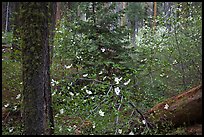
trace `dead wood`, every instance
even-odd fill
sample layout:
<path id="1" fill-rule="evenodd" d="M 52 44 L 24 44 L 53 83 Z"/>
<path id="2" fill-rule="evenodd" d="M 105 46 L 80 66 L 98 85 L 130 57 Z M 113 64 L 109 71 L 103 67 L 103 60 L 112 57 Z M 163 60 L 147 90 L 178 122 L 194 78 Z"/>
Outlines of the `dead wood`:
<path id="1" fill-rule="evenodd" d="M 172 122 L 174 126 L 179 126 L 185 123 L 187 125 L 191 125 L 195 123 L 200 123 L 202 120 L 202 85 L 200 85 L 195 87 L 176 96 L 170 98 L 156 105 L 147 112 L 144 114 L 146 118 L 148 121 L 158 125 L 167 122 Z"/>

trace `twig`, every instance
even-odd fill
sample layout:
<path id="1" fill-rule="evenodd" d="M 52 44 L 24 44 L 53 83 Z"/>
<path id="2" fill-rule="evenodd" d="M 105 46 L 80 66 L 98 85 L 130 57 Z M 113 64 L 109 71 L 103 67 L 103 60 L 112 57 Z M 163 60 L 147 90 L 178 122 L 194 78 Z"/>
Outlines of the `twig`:
<path id="1" fill-rule="evenodd" d="M 95 109 L 90 112 L 91 114 L 87 116 L 87 120 L 93 112 L 105 101 L 106 101 L 106 98 L 104 98 L 99 104 L 99 105 L 94 108 Z M 106 95 L 107 97 L 109 93 L 112 89 L 112 85 L 111 85 Z"/>
<path id="2" fill-rule="evenodd" d="M 145 120 L 145 125 L 147 129 L 149 129 L 148 122 L 149 124 L 150 126 L 150 124 L 140 111 L 137 109 L 135 105 L 131 102 L 128 103 L 131 105 L 134 109 L 135 107 L 135 110 L 139 113 L 143 120 Z M 151 124 L 151 126 L 152 126 L 152 125 Z"/>
<path id="3" fill-rule="evenodd" d="M 117 114 L 116 121 L 116 128 L 115 135 L 116 135 L 118 130 L 117 126 L 118 124 L 119 116 Z M 117 110 L 119 111 L 121 107 L 123 98 L 123 96 L 121 96 L 121 102 Z"/>

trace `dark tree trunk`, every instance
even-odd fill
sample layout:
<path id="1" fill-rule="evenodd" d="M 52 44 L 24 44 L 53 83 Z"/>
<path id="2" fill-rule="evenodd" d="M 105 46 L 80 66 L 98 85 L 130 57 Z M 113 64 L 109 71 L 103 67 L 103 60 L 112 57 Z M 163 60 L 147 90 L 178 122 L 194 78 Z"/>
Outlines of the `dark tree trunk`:
<path id="1" fill-rule="evenodd" d="M 5 31 L 5 27 L 6 25 L 5 26 L 6 22 L 6 10 L 7 12 L 6 8 L 7 2 L 2 2 L 2 31 Z"/>
<path id="2" fill-rule="evenodd" d="M 50 126 L 47 130 L 47 134 L 54 134 L 54 120 L 53 113 L 52 98 L 51 87 L 50 82 L 51 84 L 50 71 L 50 66 L 52 62 L 53 48 L 54 50 L 53 46 L 54 42 L 54 37 L 55 33 L 54 33 L 56 21 L 56 14 L 57 8 L 57 4 L 56 2 L 52 2 L 51 4 L 50 2 L 50 13 L 51 11 L 50 17 L 51 21 L 50 19 L 51 24 L 50 25 L 50 33 L 49 31 L 50 39 L 50 44 L 48 45 L 51 45 L 47 47 L 48 52 L 46 52 L 47 54 L 47 61 L 45 58 L 45 70 L 47 71 L 46 75 L 46 79 L 47 85 L 46 83 L 47 99 L 47 103 L 48 105 L 47 114 L 48 112 L 47 116 L 48 122 Z M 50 54 L 51 52 L 51 56 Z M 52 48 L 49 48 L 50 47 Z"/>
<path id="3" fill-rule="evenodd" d="M 24 131 L 26 135 L 34 135 L 51 134 L 51 130 L 53 119 L 51 115 L 52 112 L 51 105 L 50 85 L 49 66 L 49 19 L 51 12 L 50 8 L 50 3 L 44 2 L 21 2 L 20 5 L 20 15 L 19 15 L 21 22 L 20 34 L 21 38 L 23 69 L 23 99 L 24 111 L 23 115 L 24 119 Z"/>

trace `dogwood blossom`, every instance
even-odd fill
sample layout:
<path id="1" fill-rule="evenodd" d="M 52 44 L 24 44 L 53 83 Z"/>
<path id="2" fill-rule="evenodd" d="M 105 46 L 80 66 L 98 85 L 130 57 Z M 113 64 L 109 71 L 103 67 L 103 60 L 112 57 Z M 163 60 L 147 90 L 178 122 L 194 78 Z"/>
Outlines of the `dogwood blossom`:
<path id="1" fill-rule="evenodd" d="M 91 94 L 93 93 L 89 90 L 86 90 L 86 93 L 90 95 Z"/>
<path id="2" fill-rule="evenodd" d="M 16 97 L 16 99 L 19 99 L 21 96 L 21 94 L 18 94 Z"/>
<path id="3" fill-rule="evenodd" d="M 100 116 L 104 116 L 104 114 L 104 113 L 106 113 L 101 110 L 99 110 L 99 114 Z"/>
<path id="4" fill-rule="evenodd" d="M 99 75 L 103 73 L 101 70 L 99 73 Z"/>
<path id="5" fill-rule="evenodd" d="M 75 95 L 71 92 L 68 93 L 72 96 L 73 96 Z"/>
<path id="6" fill-rule="evenodd" d="M 122 79 L 122 77 L 120 78 L 116 77 L 114 81 L 117 83 L 115 84 L 119 84 L 119 83 Z"/>
<path id="7" fill-rule="evenodd" d="M 95 128 L 96 127 L 94 122 L 93 124 L 93 128 Z"/>
<path id="8" fill-rule="evenodd" d="M 88 75 L 89 74 L 84 74 L 83 77 L 87 77 Z"/>
<path id="9" fill-rule="evenodd" d="M 84 86 L 84 87 L 80 89 L 83 90 L 87 88 L 87 86 Z"/>
<path id="10" fill-rule="evenodd" d="M 121 134 L 122 134 L 122 129 L 118 129 L 118 133 Z"/>
<path id="11" fill-rule="evenodd" d="M 101 48 L 101 51 L 104 52 L 105 52 L 105 48 Z"/>
<path id="12" fill-rule="evenodd" d="M 134 133 L 132 131 L 128 134 L 130 135 L 134 135 Z"/>
<path id="13" fill-rule="evenodd" d="M 103 78 L 104 81 L 107 77 L 106 76 Z"/>
<path id="14" fill-rule="evenodd" d="M 120 91 L 119 87 L 116 87 L 114 90 L 117 96 L 118 94 L 119 96 Z"/>
<path id="15" fill-rule="evenodd" d="M 145 126 L 146 123 L 146 120 L 142 120 L 142 122 Z"/>
<path id="16" fill-rule="evenodd" d="M 72 67 L 72 64 L 68 66 L 67 65 L 63 66 L 67 69 L 68 69 Z"/>
<path id="17" fill-rule="evenodd" d="M 164 109 L 166 109 L 166 111 L 169 107 L 169 105 L 167 104 L 165 104 Z"/>
<path id="18" fill-rule="evenodd" d="M 14 129 L 14 127 L 10 127 L 9 130 L 9 132 L 12 132 Z"/>
<path id="19" fill-rule="evenodd" d="M 131 80 L 129 79 L 128 81 L 124 83 L 124 85 L 128 85 Z"/>
<path id="20" fill-rule="evenodd" d="M 63 114 L 64 113 L 64 109 L 60 109 L 60 114 Z"/>
<path id="21" fill-rule="evenodd" d="M 10 104 L 6 104 L 5 106 L 4 104 L 4 107 L 8 107 L 9 105 Z"/>

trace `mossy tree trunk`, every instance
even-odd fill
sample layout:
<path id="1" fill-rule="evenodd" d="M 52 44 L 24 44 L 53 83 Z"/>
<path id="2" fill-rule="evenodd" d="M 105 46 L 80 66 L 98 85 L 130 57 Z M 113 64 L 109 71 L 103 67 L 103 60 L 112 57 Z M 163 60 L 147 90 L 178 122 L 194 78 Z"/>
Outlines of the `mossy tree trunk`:
<path id="1" fill-rule="evenodd" d="M 19 16 L 21 23 L 20 33 L 22 53 L 23 73 L 23 99 L 24 111 L 23 115 L 24 119 L 24 134 L 29 135 L 34 135 L 51 134 L 53 131 L 53 120 L 51 102 L 50 74 L 49 65 L 50 58 L 49 51 L 49 37 L 50 33 L 49 31 L 50 19 L 52 8 L 53 3 L 43 2 L 21 2 L 20 5 L 20 11 Z"/>

